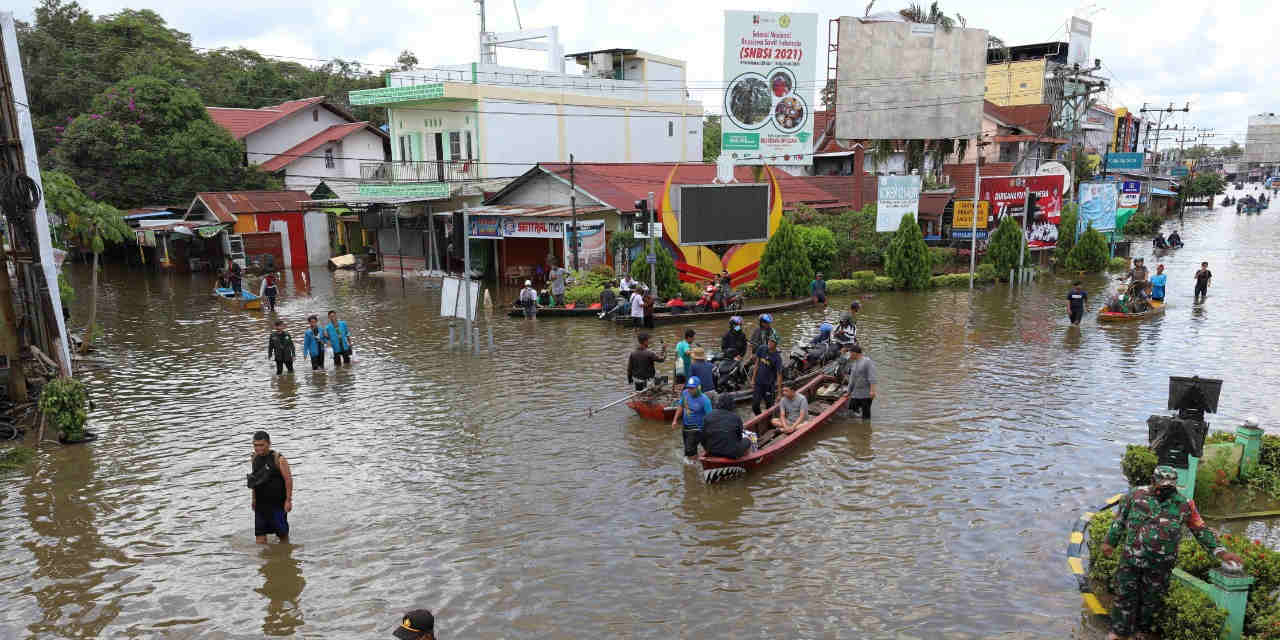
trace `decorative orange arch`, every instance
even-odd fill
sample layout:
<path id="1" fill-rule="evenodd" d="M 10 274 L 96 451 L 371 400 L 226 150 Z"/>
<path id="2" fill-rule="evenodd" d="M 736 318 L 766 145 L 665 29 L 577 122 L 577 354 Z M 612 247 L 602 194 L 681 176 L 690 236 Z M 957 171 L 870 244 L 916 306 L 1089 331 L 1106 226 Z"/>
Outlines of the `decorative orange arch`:
<path id="1" fill-rule="evenodd" d="M 724 269 L 730 273 L 732 284 L 738 286 L 754 281 L 758 275 L 759 262 L 768 241 L 733 245 L 722 258 L 703 246 L 680 246 L 679 239 L 678 215 L 672 210 L 668 196 L 680 165 L 675 165 L 669 173 L 664 183 L 658 209 L 662 221 L 664 245 L 672 254 L 681 280 L 688 282 L 707 281 Z M 782 220 L 782 198 L 778 181 L 772 169 L 764 166 L 771 189 L 768 235 L 772 236 Z"/>

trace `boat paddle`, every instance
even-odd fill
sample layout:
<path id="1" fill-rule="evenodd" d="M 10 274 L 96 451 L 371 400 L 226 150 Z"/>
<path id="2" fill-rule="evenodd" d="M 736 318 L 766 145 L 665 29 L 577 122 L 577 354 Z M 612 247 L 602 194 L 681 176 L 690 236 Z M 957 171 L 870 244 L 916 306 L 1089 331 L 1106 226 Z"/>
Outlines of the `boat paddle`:
<path id="1" fill-rule="evenodd" d="M 607 404 L 597 409 L 588 408 L 588 415 L 590 416 L 597 410 L 603 410 L 619 404 L 647 392 L 651 391 L 650 387 L 643 390 L 638 391 L 620 399 Z"/>

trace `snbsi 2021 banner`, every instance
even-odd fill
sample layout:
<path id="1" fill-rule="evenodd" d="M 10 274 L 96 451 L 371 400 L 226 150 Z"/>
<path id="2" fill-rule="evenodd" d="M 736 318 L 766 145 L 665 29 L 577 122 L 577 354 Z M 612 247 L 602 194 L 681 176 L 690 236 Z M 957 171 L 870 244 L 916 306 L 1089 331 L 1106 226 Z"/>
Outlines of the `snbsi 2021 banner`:
<path id="1" fill-rule="evenodd" d="M 1026 226 L 1029 248 L 1048 248 L 1056 246 L 1062 203 L 1063 178 L 1057 175 L 1041 176 L 1012 176 L 981 178 L 979 200 L 988 202 L 996 227 L 1004 216 L 1010 215 Z M 1029 189 L 1032 211 L 1031 219 L 1021 222 Z"/>
<path id="2" fill-rule="evenodd" d="M 812 151 L 816 60 L 818 56 L 817 13 L 724 11 L 725 30 L 724 75 L 726 87 L 722 100 L 724 111 L 722 119 L 722 153 L 732 159 L 735 164 L 785 163 L 790 160 L 807 161 Z"/>

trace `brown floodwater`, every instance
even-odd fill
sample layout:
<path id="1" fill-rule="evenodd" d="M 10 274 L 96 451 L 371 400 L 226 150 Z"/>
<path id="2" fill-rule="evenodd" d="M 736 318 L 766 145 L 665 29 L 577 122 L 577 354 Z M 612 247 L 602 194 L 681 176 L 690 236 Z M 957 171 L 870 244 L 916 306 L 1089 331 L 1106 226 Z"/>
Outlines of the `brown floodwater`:
<path id="1" fill-rule="evenodd" d="M 677 434 L 619 407 L 588 417 L 587 410 L 626 394 L 623 366 L 633 330 L 587 319 L 492 319 L 497 350 L 477 355 L 449 349 L 437 291 L 422 283 L 311 271 L 309 291 L 291 274 L 279 312 L 300 344 L 306 315 L 336 309 L 352 330 L 354 366 L 276 377 L 266 354 L 267 321 L 261 313 L 235 311 L 209 295 L 210 278 L 105 267 L 99 309 L 110 366 L 85 375 L 97 404 L 90 425 L 102 438 L 90 445 L 44 448 L 29 472 L 4 475 L 0 508 L 0 638 L 383 638 L 407 608 L 434 609 L 442 637 L 815 637 L 860 638 L 1098 637 L 1098 626 L 1085 620 L 1063 553 L 1073 518 L 1125 486 L 1118 464 L 1125 444 L 1145 440 L 1145 417 L 1163 411 L 1169 374 L 1225 378 L 1217 428 L 1230 428 L 1254 414 L 1269 428 L 1279 412 L 1273 377 L 1280 366 L 1274 279 L 1280 268 L 1280 209 L 1249 217 L 1221 211 L 1189 213 L 1180 227 L 1188 247 L 1167 256 L 1170 307 L 1164 317 L 1132 325 L 1069 327 L 1065 315 L 1066 278 L 1045 277 L 1027 286 L 865 296 L 859 331 L 882 376 L 873 420 L 839 419 L 777 462 L 741 480 L 707 487 L 681 459 Z M 267 429 L 296 474 L 291 545 L 255 546 L 245 474 L 256 429 Z M 777 323 L 789 345 L 847 306 L 850 296 L 836 296 L 831 307 L 779 314 Z M 1192 273 L 1204 259 L 1216 274 L 1206 303 L 1192 305 Z M 72 264 L 77 322 L 87 314 L 88 269 Z M 723 321 L 696 323 L 702 344 L 717 344 Z M 1095 311 L 1108 279 L 1086 279 Z M 657 330 L 673 348 L 684 325 Z M 1263 523 L 1249 531 L 1275 539 Z"/>

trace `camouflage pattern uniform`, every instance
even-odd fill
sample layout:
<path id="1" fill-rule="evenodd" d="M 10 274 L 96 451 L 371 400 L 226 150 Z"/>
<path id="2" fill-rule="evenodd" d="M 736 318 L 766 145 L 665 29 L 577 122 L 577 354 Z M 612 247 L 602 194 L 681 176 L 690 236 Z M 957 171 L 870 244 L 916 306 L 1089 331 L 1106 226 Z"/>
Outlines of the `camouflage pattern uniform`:
<path id="1" fill-rule="evenodd" d="M 1142 487 L 1132 491 L 1119 505 L 1120 512 L 1107 533 L 1106 543 L 1119 550 L 1121 554 L 1112 589 L 1115 597 L 1111 610 L 1111 631 L 1121 637 L 1131 636 L 1135 631 L 1151 631 L 1155 614 L 1162 604 L 1177 556 L 1183 525 L 1188 528 L 1199 544 L 1213 555 L 1222 549 L 1215 535 L 1205 524 L 1194 504 L 1175 489 L 1166 498 L 1159 497 L 1153 487 Z M 1156 485 L 1176 482 L 1176 473 L 1172 468 L 1161 466 L 1155 473 Z"/>

